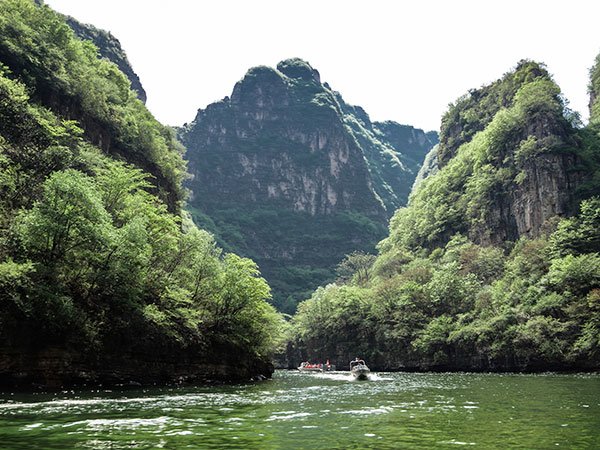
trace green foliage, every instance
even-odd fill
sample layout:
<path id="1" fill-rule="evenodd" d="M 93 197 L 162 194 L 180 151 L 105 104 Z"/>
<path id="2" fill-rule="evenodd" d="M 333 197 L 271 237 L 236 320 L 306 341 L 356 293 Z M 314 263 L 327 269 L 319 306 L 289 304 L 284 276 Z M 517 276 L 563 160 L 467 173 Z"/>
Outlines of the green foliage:
<path id="1" fill-rule="evenodd" d="M 443 315 L 435 318 L 423 329 L 417 338 L 413 341 L 412 345 L 419 353 L 433 356 L 433 364 L 437 366 L 442 366 L 448 363 L 448 343 L 449 337 L 455 327 L 450 316 Z"/>
<path id="2" fill-rule="evenodd" d="M 378 245 L 379 254 L 371 267 L 372 277 L 355 287 L 358 271 L 333 285 L 316 291 L 311 299 L 301 304 L 293 321 L 292 348 L 303 355 L 349 357 L 362 345 L 361 356 L 379 369 L 415 369 L 538 370 L 600 367 L 600 204 L 597 186 L 599 130 L 594 122 L 583 130 L 573 128 L 559 90 L 542 66 L 525 61 L 499 81 L 461 98 L 444 117 L 439 151 L 441 170 L 419 182 L 406 208 L 399 209 L 391 220 L 389 236 Z M 572 169 L 588 175 L 588 180 L 576 194 L 582 199 L 577 216 L 550 219 L 539 231 L 536 238 L 514 235 L 515 241 L 493 246 L 495 235 L 506 230 L 498 219 L 504 200 L 530 180 L 527 171 L 548 155 L 576 155 L 588 167 Z M 347 289 L 354 289 L 354 303 L 347 303 Z M 331 335 L 344 337 L 334 342 L 327 337 Z"/>
<path id="3" fill-rule="evenodd" d="M 456 153 L 459 147 L 473 138 L 476 133 L 484 130 L 500 110 L 510 107 L 517 91 L 523 86 L 539 79 L 546 79 L 549 75 L 544 66 L 532 61 L 522 60 L 513 71 L 506 74 L 503 78 L 488 86 L 472 90 L 466 95 L 457 100 L 456 104 L 451 104 L 448 111 L 442 119 L 442 123 L 438 153 L 442 165 L 446 164 Z"/>
<path id="4" fill-rule="evenodd" d="M 336 97 L 339 104 L 345 125 L 348 132 L 362 149 L 373 184 L 373 186 L 386 208 L 387 216 L 391 217 L 396 209 L 406 205 L 412 184 L 427 152 L 432 148 L 437 139 L 437 133 L 430 138 L 423 131 L 391 121 L 371 123 L 369 117 L 362 108 L 346 104 L 340 95 L 336 92 Z"/>
<path id="5" fill-rule="evenodd" d="M 348 211 L 332 216 L 321 215 L 313 216 L 306 212 L 297 212 L 275 207 L 250 207 L 241 205 L 235 208 L 214 210 L 208 215 L 195 208 L 188 208 L 198 226 L 214 234 L 217 243 L 227 251 L 245 256 L 257 262 L 263 274 L 270 282 L 273 293 L 272 304 L 280 311 L 290 314 L 294 312 L 299 301 L 308 298 L 316 287 L 335 281 L 335 269 L 340 257 L 353 251 L 370 252 L 374 251 L 376 243 L 384 234 L 384 227 L 370 218 L 357 212 Z"/>
<path id="6" fill-rule="evenodd" d="M 588 91 L 591 97 L 590 104 L 590 122 L 597 123 L 600 119 L 600 102 L 598 101 L 598 97 L 600 94 L 600 53 L 596 58 L 594 64 L 590 70 L 590 82 L 588 86 Z"/>
<path id="7" fill-rule="evenodd" d="M 543 153 L 571 151 L 573 131 L 563 116 L 564 106 L 559 89 L 544 71 L 531 70 L 527 76 L 521 74 L 525 81 L 517 83 L 514 78 L 525 68 L 519 67 L 516 73 L 484 89 L 488 98 L 499 96 L 503 99 L 494 114 L 480 123 L 485 124 L 481 130 L 467 133 L 469 140 L 453 151 L 455 156 L 446 162 L 442 170 L 435 176 L 426 178 L 412 195 L 408 207 L 399 209 L 390 224 L 390 240 L 409 248 L 421 246 L 429 248 L 444 245 L 453 234 L 458 232 L 478 240 L 485 240 L 497 233 L 507 233 L 506 224 L 492 217 L 507 194 L 516 190 L 526 177 L 523 169 L 526 161 L 530 162 Z M 478 101 L 470 99 L 461 101 L 453 110 L 475 111 L 485 103 L 478 95 L 472 94 Z M 536 135 L 541 127 L 553 133 Z"/>
<path id="8" fill-rule="evenodd" d="M 584 297 L 593 289 L 600 287 L 600 256 L 597 252 L 578 256 L 568 255 L 563 258 L 553 260 L 546 277 L 546 281 L 551 288 L 567 296 Z"/>
<path id="9" fill-rule="evenodd" d="M 25 250 L 29 256 L 48 266 L 52 266 L 59 261 L 69 266 L 76 267 L 84 264 L 104 249 L 108 238 L 110 219 L 102 204 L 98 191 L 94 187 L 92 180 L 82 173 L 69 169 L 65 171 L 54 172 L 44 184 L 44 192 L 41 200 L 35 203 L 32 209 L 25 212 L 17 219 L 18 234 Z"/>
<path id="10" fill-rule="evenodd" d="M 137 97 L 145 103 L 146 99 L 146 93 L 141 84 L 140 80 L 133 70 L 124 51 L 119 42 L 110 32 L 98 29 L 90 24 L 83 24 L 68 15 L 66 22 L 79 38 L 83 40 L 90 41 L 98 48 L 99 55 L 106 58 L 115 63 L 122 72 L 127 76 L 131 83 L 132 90 L 136 91 Z"/>
<path id="11" fill-rule="evenodd" d="M 224 249 L 256 260 L 272 288 L 273 304 L 281 311 L 292 314 L 299 301 L 308 298 L 316 287 L 335 281 L 335 267 L 344 256 L 354 251 L 373 252 L 378 241 L 384 237 L 387 219 L 398 206 L 406 203 L 411 184 L 423 156 L 438 136 L 392 122 L 372 123 L 361 108 L 346 104 L 338 93 L 319 81 L 318 74 L 307 62 L 297 59 L 282 61 L 275 69 L 263 66 L 252 68 L 235 87 L 231 97 L 210 105 L 198 114 L 195 121 L 178 132 L 188 149 L 189 167 L 195 177 L 186 184 L 193 193 L 187 208 L 196 224 L 214 234 L 219 245 Z"/>
<path id="12" fill-rule="evenodd" d="M 5 311 L 9 311 L 17 316 L 29 316 L 31 312 L 31 306 L 28 301 L 29 293 L 32 289 L 30 276 L 34 271 L 34 267 L 31 262 L 19 263 L 15 263 L 11 258 L 0 263 L 0 303 Z M 9 325 L 0 318 L 0 325 L 5 328 Z"/>
<path id="13" fill-rule="evenodd" d="M 578 137 L 581 141 L 582 150 L 580 156 L 582 161 L 579 169 L 586 173 L 586 179 L 577 189 L 580 198 L 584 199 L 597 195 L 600 190 L 600 121 L 597 120 L 592 122 L 586 127 L 578 131 Z"/>
<path id="14" fill-rule="evenodd" d="M 349 358 L 359 347 L 361 356 L 380 369 L 394 369 L 399 367 L 461 369 L 507 369 L 511 370 L 580 367 L 597 367 L 600 361 L 600 258 L 593 248 L 584 251 L 587 234 L 575 235 L 565 233 L 566 226 L 573 222 L 582 223 L 600 212 L 600 205 L 595 201 L 588 201 L 577 218 L 562 220 L 553 234 L 533 240 L 523 239 L 516 244 L 509 255 L 497 247 L 481 247 L 458 235 L 453 237 L 444 249 L 438 249 L 424 258 L 401 250 L 388 240 L 382 246 L 373 270 L 376 275 L 360 286 L 337 284 L 318 289 L 309 300 L 301 303 L 293 320 L 291 338 L 296 349 L 317 358 L 345 355 Z M 568 248 L 582 248 L 581 253 L 562 255 L 553 248 Z"/>
<path id="15" fill-rule="evenodd" d="M 375 255 L 369 254 L 362 252 L 355 251 L 345 257 L 338 265 L 337 273 L 339 278 L 343 280 L 355 280 L 358 285 L 362 285 L 368 282 L 371 277 L 372 270 L 372 266 L 376 258 Z"/>
<path id="16" fill-rule="evenodd" d="M 69 28 L 47 7 L 24 0 L 2 0 L 0 15 L 0 219 L 0 338 L 4 346 L 26 354 L 55 346 L 84 359 L 93 354 L 98 362 L 127 355 L 150 355 L 198 359 L 214 357 L 218 363 L 233 354 L 249 362 L 266 361 L 281 341 L 280 332 L 285 326 L 282 317 L 266 302 L 270 297 L 269 288 L 252 261 L 230 254 L 223 255 L 211 235 L 186 222 L 183 228 L 178 211 L 184 165 L 170 129 L 159 124 L 130 91 L 128 81 L 113 63 L 98 58 L 95 47 L 75 39 Z"/>
<path id="17" fill-rule="evenodd" d="M 177 211 L 183 194 L 180 185 L 183 178 L 185 167 L 171 130 L 157 122 L 144 106 L 129 89 L 129 82 L 114 63 L 97 57 L 97 49 L 89 42 L 76 39 L 71 29 L 46 5 L 38 6 L 27 0 L 3 0 L 0 16 L 0 59 L 9 74 L 5 77 L 18 80 L 25 85 L 33 99 L 63 117 L 80 121 L 86 139 L 108 151 L 119 155 L 154 175 L 156 179 L 153 183 L 159 196 L 168 204 L 171 211 Z M 2 120 L 3 126 L 17 127 L 16 133 L 31 142 L 37 142 L 17 128 L 21 125 Z M 23 128 L 32 129 L 26 123 Z M 14 115 L 19 111 L 9 111 Z"/>
<path id="18" fill-rule="evenodd" d="M 229 254 L 222 257 L 209 234 L 194 229 L 184 235 L 179 229 L 178 219 L 169 213 L 156 197 L 146 192 L 147 178 L 137 169 L 100 157 L 103 164 L 97 168 L 95 178 L 71 169 L 54 172 L 43 185 L 43 194 L 30 210 L 25 210 L 17 217 L 11 232 L 12 247 L 3 249 L 13 258 L 1 264 L 0 280 L 13 307 L 2 311 L 2 322 L 16 321 L 19 311 L 27 316 L 22 332 L 29 331 L 32 337 L 49 332 L 54 339 L 102 348 L 116 342 L 122 347 L 140 350 L 146 345 L 175 346 L 181 348 L 225 343 L 241 351 L 266 356 L 273 348 L 280 320 L 265 300 L 269 298 L 269 287 L 259 275 L 254 262 Z M 132 330 L 147 336 L 140 342 L 133 338 Z"/>
<path id="19" fill-rule="evenodd" d="M 560 222 L 556 231 L 552 236 L 550 240 L 551 245 L 550 251 L 553 256 L 565 256 L 570 254 L 577 255 L 589 252 L 600 252 L 600 197 L 595 197 L 583 201 L 580 206 L 582 212 L 579 216 L 567 219 Z"/>

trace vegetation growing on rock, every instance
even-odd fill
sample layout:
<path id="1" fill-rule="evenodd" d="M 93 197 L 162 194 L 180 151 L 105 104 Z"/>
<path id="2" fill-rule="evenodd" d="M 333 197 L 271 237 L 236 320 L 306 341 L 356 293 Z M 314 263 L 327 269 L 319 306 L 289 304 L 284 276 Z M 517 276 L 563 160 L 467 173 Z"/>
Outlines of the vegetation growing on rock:
<path id="1" fill-rule="evenodd" d="M 525 60 L 501 80 L 461 98 L 444 117 L 437 154 L 439 171 L 430 175 L 416 185 L 408 206 L 397 211 L 391 222 L 389 236 L 378 245 L 379 253 L 365 278 L 364 268 L 351 279 L 319 288 L 310 299 L 300 304 L 295 318 L 287 355 L 292 361 L 329 358 L 341 364 L 358 353 L 378 369 L 507 370 L 591 369 L 600 366 L 600 311 L 597 304 L 600 291 L 600 203 L 597 179 L 600 150 L 598 129 L 594 120 L 583 130 L 563 102 L 560 91 L 543 66 Z"/>
<path id="2" fill-rule="evenodd" d="M 79 38 L 83 40 L 90 41 L 97 47 L 99 56 L 106 58 L 116 64 L 119 69 L 126 75 L 130 82 L 131 89 L 136 92 L 137 97 L 144 103 L 146 103 L 147 96 L 145 91 L 138 76 L 134 71 L 129 61 L 125 52 L 122 48 L 120 42 L 109 32 L 97 28 L 90 24 L 83 24 L 79 22 L 74 18 L 70 16 L 66 18 L 66 22 Z"/>
<path id="3" fill-rule="evenodd" d="M 292 314 L 298 301 L 308 296 L 317 285 L 332 281 L 335 277 L 335 266 L 344 254 L 357 250 L 373 251 L 377 242 L 384 236 L 388 218 L 398 206 L 404 205 L 422 159 L 437 136 L 391 122 L 373 124 L 362 108 L 350 106 L 326 84 L 321 83 L 319 73 L 303 60 L 296 58 L 280 62 L 275 69 L 263 66 L 250 69 L 243 79 L 236 84 L 230 96 L 199 111 L 195 120 L 178 132 L 188 151 L 189 169 L 194 178 L 187 183 L 192 193 L 188 209 L 198 225 L 214 233 L 220 246 L 256 260 L 274 290 L 273 303 L 281 310 Z"/>
<path id="4" fill-rule="evenodd" d="M 269 354 L 273 351 L 280 318 L 266 301 L 271 295 L 254 262 L 231 254 L 223 254 L 209 234 L 198 229 L 179 215 L 184 164 L 171 130 L 157 122 L 129 88 L 129 82 L 113 63 L 97 57 L 95 46 L 75 38 L 71 29 L 50 9 L 27 0 L 2 0 L 0 15 L 0 353 L 0 383 L 61 383 L 142 380 L 146 382 L 167 381 L 177 378 L 244 377 L 270 373 Z M 217 367 L 235 364 L 237 371 L 227 373 Z"/>

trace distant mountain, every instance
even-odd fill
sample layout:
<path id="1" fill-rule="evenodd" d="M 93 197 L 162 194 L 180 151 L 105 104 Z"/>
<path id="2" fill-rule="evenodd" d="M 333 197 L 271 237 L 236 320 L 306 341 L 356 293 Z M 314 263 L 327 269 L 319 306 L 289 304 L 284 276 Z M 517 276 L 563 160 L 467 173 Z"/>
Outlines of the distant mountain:
<path id="1" fill-rule="evenodd" d="M 289 59 L 279 63 L 276 69 L 263 66 L 252 68 L 235 86 L 231 95 L 199 111 L 194 121 L 179 130 L 179 137 L 187 149 L 188 169 L 193 177 L 187 184 L 192 193 L 188 208 L 197 224 L 213 232 L 224 248 L 253 258 L 273 288 L 275 306 L 292 313 L 297 302 L 306 296 L 319 284 L 335 279 L 335 266 L 346 254 L 356 250 L 373 251 L 377 242 L 384 236 L 388 219 L 398 207 L 406 204 L 408 194 L 425 155 L 437 141 L 437 135 L 392 122 L 372 123 L 363 108 L 346 104 L 340 94 L 321 82 L 318 72 L 302 59 Z"/>

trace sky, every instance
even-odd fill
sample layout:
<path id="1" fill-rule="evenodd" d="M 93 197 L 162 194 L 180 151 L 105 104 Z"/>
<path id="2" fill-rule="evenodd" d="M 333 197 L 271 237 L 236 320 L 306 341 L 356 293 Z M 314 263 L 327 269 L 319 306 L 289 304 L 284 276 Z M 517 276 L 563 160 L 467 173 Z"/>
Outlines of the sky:
<path id="1" fill-rule="evenodd" d="M 53 9 L 111 32 L 119 40 L 148 95 L 147 106 L 161 123 L 174 126 L 193 121 L 198 109 L 231 94 L 234 86 L 251 67 L 259 65 L 275 66 L 280 61 L 294 56 L 304 59 L 320 72 L 321 80 L 340 92 L 347 103 L 362 106 L 373 120 L 392 120 L 427 130 L 439 130 L 442 116 L 450 104 L 470 89 L 491 83 L 516 66 L 522 58 L 545 63 L 573 109 L 587 122 L 589 70 L 600 50 L 600 36 L 597 25 L 600 14 L 600 0 L 504 0 L 500 1 L 478 0 L 295 0 L 45 0 Z"/>

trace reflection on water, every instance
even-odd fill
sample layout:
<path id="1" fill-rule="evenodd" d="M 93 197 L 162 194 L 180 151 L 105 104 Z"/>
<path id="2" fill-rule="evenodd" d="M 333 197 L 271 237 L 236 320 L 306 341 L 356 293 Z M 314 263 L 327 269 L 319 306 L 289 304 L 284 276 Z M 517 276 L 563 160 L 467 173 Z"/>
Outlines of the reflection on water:
<path id="1" fill-rule="evenodd" d="M 328 449 L 369 448 L 450 448 L 467 445 L 483 448 L 597 448 L 600 441 L 600 375 L 426 374 L 372 373 L 367 381 L 355 381 L 348 372 L 310 373 L 279 371 L 270 381 L 229 386 L 177 387 L 130 390 L 97 390 L 26 395 L 4 394 L 0 396 L 0 447 L 10 449 L 57 449 L 80 448 L 89 449 L 224 448 L 279 449 L 295 448 Z"/>

